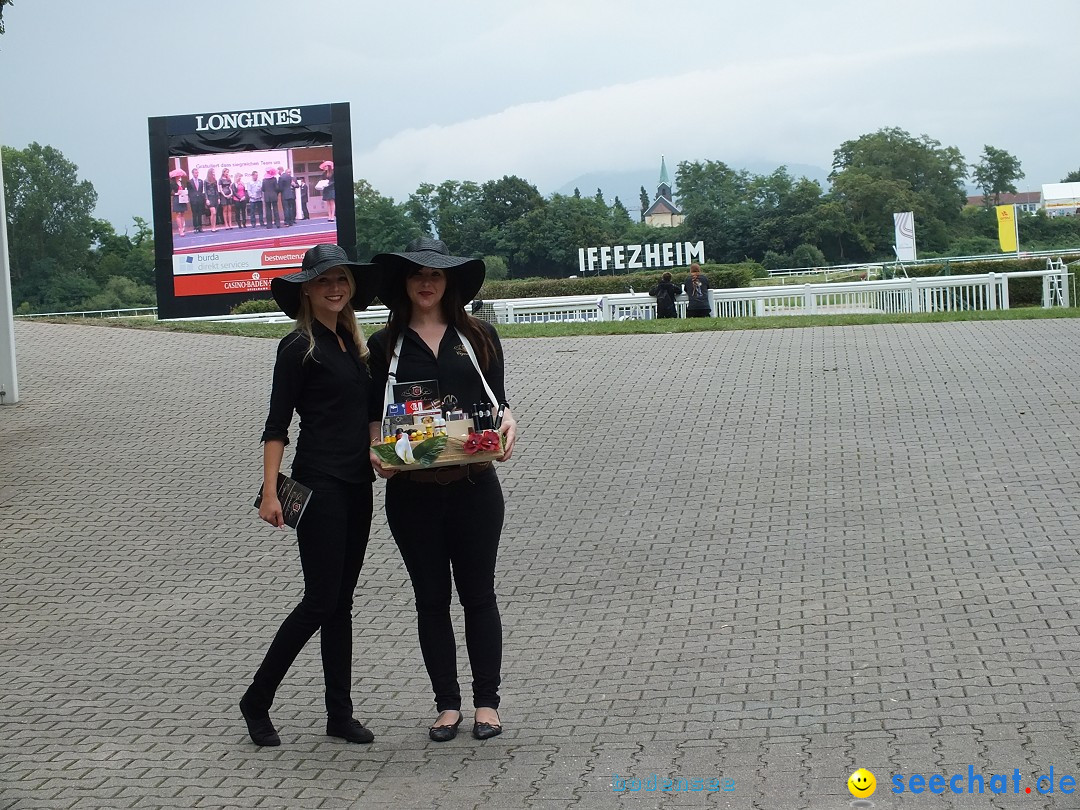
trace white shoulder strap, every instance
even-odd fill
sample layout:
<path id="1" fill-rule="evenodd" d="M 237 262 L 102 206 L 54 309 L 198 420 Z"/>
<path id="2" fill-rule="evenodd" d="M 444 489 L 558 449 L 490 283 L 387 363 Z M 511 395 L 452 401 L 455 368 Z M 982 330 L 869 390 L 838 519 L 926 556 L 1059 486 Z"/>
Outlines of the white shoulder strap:
<path id="1" fill-rule="evenodd" d="M 454 328 L 476 370 L 480 378 L 486 393 L 492 405 L 496 406 L 501 404 L 489 385 L 481 370 L 473 348 L 468 340 L 465 336 L 459 329 Z"/>
<path id="2" fill-rule="evenodd" d="M 384 394 L 384 406 L 380 421 L 386 417 L 389 406 L 393 400 L 392 391 L 392 386 L 396 381 L 396 373 L 403 344 L 403 334 L 398 337 L 389 366 L 388 374 Z"/>
<path id="3" fill-rule="evenodd" d="M 385 417 L 389 407 L 393 400 L 392 386 L 396 381 L 396 374 L 404 338 L 403 334 L 398 337 L 390 363 L 384 395 L 384 404 L 383 413 L 381 418 Z M 480 368 L 473 348 L 468 340 L 462 332 L 455 328 L 457 334 L 481 380 L 483 387 L 493 406 L 501 404 L 488 383 Z"/>

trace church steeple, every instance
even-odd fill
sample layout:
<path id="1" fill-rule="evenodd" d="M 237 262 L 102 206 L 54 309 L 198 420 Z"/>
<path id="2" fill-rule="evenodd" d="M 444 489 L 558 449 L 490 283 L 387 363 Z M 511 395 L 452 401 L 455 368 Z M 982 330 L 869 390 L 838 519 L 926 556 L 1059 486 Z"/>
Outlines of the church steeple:
<path id="1" fill-rule="evenodd" d="M 662 154 L 660 178 L 657 190 L 657 199 L 664 199 L 671 202 L 672 198 L 672 193 L 664 156 Z"/>
<path id="2" fill-rule="evenodd" d="M 665 158 L 662 154 L 661 159 L 660 177 L 655 198 L 653 202 L 643 214 L 643 221 L 648 225 L 656 227 L 670 227 L 683 223 L 684 215 L 675 205 L 672 198 L 672 192 Z"/>

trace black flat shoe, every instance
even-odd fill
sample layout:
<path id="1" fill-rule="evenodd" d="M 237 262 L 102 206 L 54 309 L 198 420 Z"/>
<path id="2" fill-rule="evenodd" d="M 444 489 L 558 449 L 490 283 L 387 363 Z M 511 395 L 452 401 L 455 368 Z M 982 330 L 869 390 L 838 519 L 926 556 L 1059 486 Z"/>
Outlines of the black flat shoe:
<path id="1" fill-rule="evenodd" d="M 256 745 L 269 747 L 280 746 L 281 742 L 277 732 L 270 719 L 268 713 L 259 714 L 252 711 L 245 703 L 246 698 L 241 700 L 239 706 L 246 723 L 250 738 Z"/>
<path id="2" fill-rule="evenodd" d="M 352 743 L 370 743 L 374 741 L 374 734 L 353 717 L 346 720 L 328 719 L 326 733 L 330 736 L 344 739 Z"/>
<path id="3" fill-rule="evenodd" d="M 478 740 L 485 740 L 502 734 L 502 728 L 501 724 L 496 724 L 484 722 L 474 722 L 472 730 L 472 736 Z"/>
<path id="4" fill-rule="evenodd" d="M 459 726 L 463 719 L 462 713 L 458 711 L 459 716 L 456 722 L 451 725 L 443 725 L 433 726 L 429 728 L 429 737 L 432 741 L 439 742 L 444 742 L 452 740 L 456 737 Z"/>

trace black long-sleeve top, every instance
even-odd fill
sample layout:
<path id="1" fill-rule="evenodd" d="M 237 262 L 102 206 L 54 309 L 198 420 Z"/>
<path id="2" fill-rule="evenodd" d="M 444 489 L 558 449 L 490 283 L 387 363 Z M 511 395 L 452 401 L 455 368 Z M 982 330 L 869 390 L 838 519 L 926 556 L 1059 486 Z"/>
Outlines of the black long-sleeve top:
<path id="1" fill-rule="evenodd" d="M 348 332 L 339 325 L 337 335 L 316 321 L 311 328 L 316 342 L 313 356 L 305 357 L 309 345 L 306 335 L 296 330 L 281 340 L 278 346 L 269 411 L 261 441 L 278 440 L 288 443 L 288 430 L 294 409 L 301 419 L 294 460 L 294 469 L 306 467 L 355 483 L 375 480 L 369 457 L 370 446 L 368 407 L 372 386 L 371 376 Z M 347 348 L 343 352 L 338 341 L 339 335 Z"/>
<path id="2" fill-rule="evenodd" d="M 396 383 L 437 380 L 439 384 L 439 392 L 446 408 L 451 401 L 467 412 L 473 404 L 487 401 L 489 397 L 453 326 L 448 325 L 440 344 L 437 358 L 419 335 L 409 327 L 403 330 L 404 338 L 396 376 Z M 387 358 L 387 331 L 383 329 L 370 337 L 369 343 L 371 370 L 373 381 L 368 409 L 373 421 L 381 421 L 383 414 L 383 402 L 389 366 Z M 494 327 L 485 322 L 480 322 L 491 338 L 495 351 L 488 368 L 484 369 L 484 376 L 500 403 L 507 402 L 504 385 L 504 359 L 500 341 Z"/>

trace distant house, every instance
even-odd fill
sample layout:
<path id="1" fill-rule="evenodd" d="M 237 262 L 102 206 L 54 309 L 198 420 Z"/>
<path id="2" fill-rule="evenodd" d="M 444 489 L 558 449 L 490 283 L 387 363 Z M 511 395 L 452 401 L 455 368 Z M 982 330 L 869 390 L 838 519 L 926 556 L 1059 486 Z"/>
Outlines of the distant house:
<path id="1" fill-rule="evenodd" d="M 1019 212 L 1033 213 L 1043 206 L 1041 193 L 1037 191 L 1030 192 L 1011 193 L 1005 192 L 1001 193 L 997 204 L 1003 205 L 1016 204 Z M 983 195 L 967 196 L 967 207 L 982 207 L 985 199 Z M 994 204 L 991 197 L 990 205 Z"/>
<path id="2" fill-rule="evenodd" d="M 655 200 L 644 213 L 644 222 L 648 225 L 656 227 L 673 227 L 682 223 L 685 217 L 672 201 L 672 194 L 664 158 L 662 155 L 660 179 Z"/>

